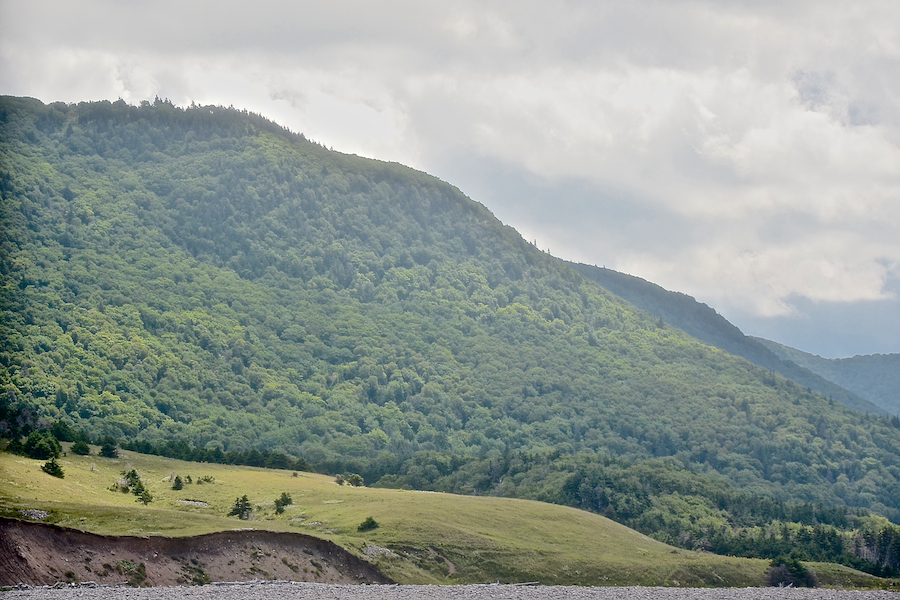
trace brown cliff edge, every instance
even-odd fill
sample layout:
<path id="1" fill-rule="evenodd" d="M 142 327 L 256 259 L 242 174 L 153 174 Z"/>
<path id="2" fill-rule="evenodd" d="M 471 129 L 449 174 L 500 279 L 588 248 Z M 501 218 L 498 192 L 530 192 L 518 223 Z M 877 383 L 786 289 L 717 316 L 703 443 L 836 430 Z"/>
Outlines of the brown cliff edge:
<path id="1" fill-rule="evenodd" d="M 99 584 L 127 583 L 143 586 L 195 585 L 215 581 L 285 580 L 348 584 L 357 583 L 393 583 L 373 566 L 329 541 L 298 533 L 251 530 L 234 530 L 184 538 L 154 537 L 106 536 L 47 524 L 0 517 L 0 586 L 10 586 L 18 584 L 45 585 L 63 582 L 95 582 Z"/>

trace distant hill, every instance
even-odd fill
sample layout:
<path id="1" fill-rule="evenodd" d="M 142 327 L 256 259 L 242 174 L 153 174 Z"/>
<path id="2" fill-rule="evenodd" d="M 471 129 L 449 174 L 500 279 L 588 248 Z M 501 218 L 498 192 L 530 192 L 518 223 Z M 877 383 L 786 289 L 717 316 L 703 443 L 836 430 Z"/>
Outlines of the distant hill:
<path id="1" fill-rule="evenodd" d="M 760 338 L 752 338 L 757 342 L 766 347 L 782 359 L 791 361 L 847 389 L 876 404 L 889 413 L 895 415 L 900 415 L 900 354 L 884 354 L 860 355 L 848 358 L 828 359 Z"/>
<path id="2" fill-rule="evenodd" d="M 575 263 L 568 263 L 572 268 L 587 278 L 598 283 L 607 290 L 669 324 L 682 330 L 702 342 L 743 358 L 754 364 L 779 374 L 805 387 L 834 399 L 849 408 L 871 414 L 886 415 L 890 410 L 884 405 L 860 394 L 854 390 L 805 363 L 794 359 L 792 355 L 780 355 L 761 340 L 744 335 L 741 331 L 710 307 L 685 294 L 666 290 L 660 286 L 640 278 L 605 268 Z"/>

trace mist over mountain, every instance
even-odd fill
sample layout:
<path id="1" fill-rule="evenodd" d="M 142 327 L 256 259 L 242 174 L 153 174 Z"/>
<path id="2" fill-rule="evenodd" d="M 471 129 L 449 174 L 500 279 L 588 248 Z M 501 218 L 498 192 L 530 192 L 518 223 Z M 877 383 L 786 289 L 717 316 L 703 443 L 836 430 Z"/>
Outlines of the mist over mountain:
<path id="1" fill-rule="evenodd" d="M 0 405 L 5 436 L 61 420 L 95 438 L 105 434 L 152 450 L 175 440 L 202 451 L 279 450 L 329 473 L 360 473 L 367 484 L 532 498 L 594 510 L 678 544 L 734 552 L 743 529 L 783 522 L 840 527 L 871 512 L 900 521 L 900 421 L 863 414 L 772 372 L 699 341 L 588 280 L 562 261 L 542 252 L 450 184 L 400 165 L 336 153 L 252 113 L 213 106 L 178 108 L 165 101 L 134 107 L 120 101 L 70 105 L 7 97 L 0 100 L 0 188 L 2 192 Z M 759 538 L 758 544 L 795 543 L 789 537 Z"/>

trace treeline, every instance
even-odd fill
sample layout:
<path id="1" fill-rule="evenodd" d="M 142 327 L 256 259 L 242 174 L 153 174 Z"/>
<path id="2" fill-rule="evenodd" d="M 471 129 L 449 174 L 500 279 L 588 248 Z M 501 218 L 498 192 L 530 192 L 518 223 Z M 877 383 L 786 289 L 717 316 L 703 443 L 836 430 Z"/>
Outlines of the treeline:
<path id="1" fill-rule="evenodd" d="M 720 554 L 757 558 L 773 558 L 790 555 L 804 561 L 815 561 L 839 563 L 881 577 L 900 577 L 900 527 L 885 523 L 864 525 L 861 529 L 846 530 L 826 524 L 810 526 L 787 523 L 772 522 L 769 526 L 749 529 L 743 528 L 736 531 L 722 530 L 709 537 L 708 550 Z"/>
<path id="2" fill-rule="evenodd" d="M 156 445 L 146 441 L 130 441 L 121 444 L 122 449 L 153 455 L 188 461 L 259 467 L 288 470 L 313 472 L 313 470 L 303 458 L 294 458 L 282 453 L 267 450 L 259 451 L 254 449 L 244 452 L 232 450 L 225 452 L 218 446 L 209 449 L 192 446 L 182 440 L 178 440 Z"/>

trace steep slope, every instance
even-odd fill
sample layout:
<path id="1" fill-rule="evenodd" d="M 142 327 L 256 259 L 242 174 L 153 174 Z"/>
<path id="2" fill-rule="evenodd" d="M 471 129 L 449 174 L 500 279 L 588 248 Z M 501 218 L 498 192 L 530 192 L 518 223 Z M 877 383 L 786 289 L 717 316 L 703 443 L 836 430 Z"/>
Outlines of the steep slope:
<path id="1" fill-rule="evenodd" d="M 892 415 L 900 415 L 900 354 L 886 354 L 860 355 L 848 358 L 828 359 L 801 351 L 769 340 L 754 337 L 755 341 L 771 350 L 775 354 L 784 360 L 791 361 L 843 387 L 876 404 Z"/>
<path id="2" fill-rule="evenodd" d="M 862 506 L 900 519 L 900 430 L 879 418 L 852 412 L 826 398 L 664 325 L 535 248 L 449 184 L 401 166 L 331 152 L 252 114 L 218 107 L 128 106 L 124 102 L 44 105 L 34 100 L 5 98 L 0 102 L 3 308 L 0 403 L 11 427 L 61 418 L 90 433 L 157 444 L 175 438 L 205 448 L 282 449 L 330 472 L 352 471 L 383 485 L 539 498 L 637 519 L 663 495 L 697 495 L 696 508 L 727 520 L 738 489 L 775 500 Z"/>
<path id="3" fill-rule="evenodd" d="M 575 270 L 587 278 L 598 283 L 607 290 L 705 343 L 746 359 L 754 364 L 775 372 L 799 384 L 836 400 L 849 408 L 870 414 L 887 415 L 886 408 L 882 405 L 858 394 L 840 383 L 806 364 L 778 354 L 755 338 L 747 336 L 713 309 L 685 294 L 669 291 L 643 279 L 604 268 L 576 263 L 567 263 Z"/>

